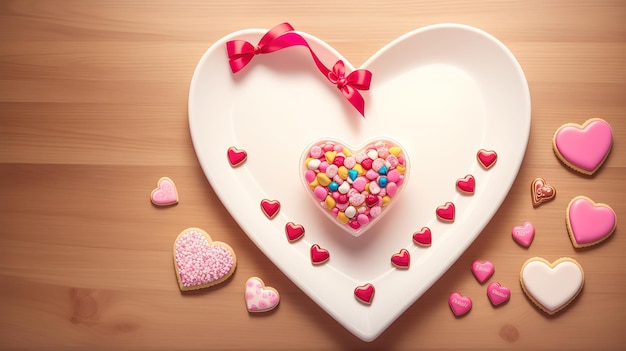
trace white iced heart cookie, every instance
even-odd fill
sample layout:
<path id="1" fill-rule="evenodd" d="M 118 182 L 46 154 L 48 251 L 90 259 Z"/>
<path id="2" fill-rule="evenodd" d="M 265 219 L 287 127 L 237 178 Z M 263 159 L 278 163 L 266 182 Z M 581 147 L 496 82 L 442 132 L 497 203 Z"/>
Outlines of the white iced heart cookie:
<path id="1" fill-rule="evenodd" d="M 521 270 L 520 279 L 522 287 L 527 296 L 540 308 L 547 313 L 551 315 L 563 309 L 576 298 L 583 287 L 584 283 L 584 275 L 582 267 L 573 259 L 565 257 L 559 259 L 551 263 L 544 259 L 539 257 L 535 257 L 526 261 Z"/>

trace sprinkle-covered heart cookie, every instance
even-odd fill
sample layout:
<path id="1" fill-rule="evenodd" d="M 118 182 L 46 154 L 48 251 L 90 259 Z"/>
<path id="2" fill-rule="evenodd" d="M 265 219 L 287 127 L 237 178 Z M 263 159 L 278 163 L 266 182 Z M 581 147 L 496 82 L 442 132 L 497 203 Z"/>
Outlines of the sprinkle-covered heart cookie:
<path id="1" fill-rule="evenodd" d="M 235 271 L 237 262 L 235 253 L 230 246 L 225 243 L 212 240 L 208 233 L 198 228 L 188 228 L 180 233 L 174 243 L 174 264 L 177 278 L 180 290 L 184 291 L 200 289 L 221 283 L 228 279 Z"/>
<path id="2" fill-rule="evenodd" d="M 355 152 L 337 141 L 328 141 L 316 142 L 305 150 L 302 161 L 301 174 L 308 192 L 319 205 L 322 211 L 343 229 L 355 236 L 360 235 L 373 226 L 389 209 L 406 182 L 408 174 L 408 161 L 404 151 L 397 143 L 386 140 L 376 140 Z"/>

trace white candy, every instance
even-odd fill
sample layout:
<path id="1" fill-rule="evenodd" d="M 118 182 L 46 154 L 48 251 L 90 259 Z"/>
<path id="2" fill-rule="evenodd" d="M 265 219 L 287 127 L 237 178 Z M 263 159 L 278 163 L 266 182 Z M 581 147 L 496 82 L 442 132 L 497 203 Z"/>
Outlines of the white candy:
<path id="1" fill-rule="evenodd" d="M 313 159 L 307 164 L 308 168 L 308 169 L 313 170 L 317 170 L 319 167 L 321 163 L 322 162 L 318 159 Z"/>
<path id="2" fill-rule="evenodd" d="M 356 215 L 357 211 L 354 206 L 351 206 L 347 207 L 344 213 L 345 213 L 346 217 L 351 218 L 352 218 Z"/>
<path id="3" fill-rule="evenodd" d="M 368 157 L 372 159 L 373 160 L 377 159 L 378 157 L 378 152 L 376 150 L 372 149 L 367 152 Z"/>
<path id="4" fill-rule="evenodd" d="M 340 194 L 347 194 L 351 187 L 349 183 L 348 182 L 344 182 L 339 186 L 338 190 Z"/>

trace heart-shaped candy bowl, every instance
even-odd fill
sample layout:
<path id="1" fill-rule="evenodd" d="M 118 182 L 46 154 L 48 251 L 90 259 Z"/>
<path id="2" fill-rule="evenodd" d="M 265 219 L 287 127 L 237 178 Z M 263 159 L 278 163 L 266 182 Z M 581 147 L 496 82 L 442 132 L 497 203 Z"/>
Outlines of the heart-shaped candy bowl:
<path id="1" fill-rule="evenodd" d="M 356 148 L 348 147 L 339 141 L 331 140 L 316 141 L 304 150 L 300 164 L 301 179 L 305 189 L 315 203 L 319 204 L 318 208 L 333 222 L 351 235 L 360 236 L 373 226 L 391 210 L 408 179 L 409 163 L 403 148 L 396 142 L 390 140 L 378 139 L 367 142 L 364 146 Z"/>
<path id="2" fill-rule="evenodd" d="M 365 119 L 316 68 L 307 48 L 291 47 L 268 55 L 258 55 L 240 72 L 233 74 L 229 66 L 225 45 L 228 40 L 242 39 L 256 44 L 267 31 L 258 29 L 235 32 L 215 42 L 200 59 L 191 83 L 189 101 L 189 122 L 193 144 L 200 164 L 219 199 L 248 236 L 271 261 L 312 299 L 347 329 L 363 340 L 373 340 L 428 289 L 470 245 L 499 208 L 515 179 L 525 153 L 530 127 L 530 102 L 527 84 L 520 66 L 504 45 L 485 32 L 463 25 L 444 24 L 426 27 L 407 34 L 385 46 L 360 68 L 372 71 L 370 91 L 362 92 L 366 104 Z M 402 146 L 411 163 L 410 181 L 406 181 L 391 210 L 362 236 L 349 235 L 324 216 L 303 188 L 300 169 L 303 151 L 315 140 L 340 140 L 347 145 L 356 145 L 381 137 L 390 138 Z M 321 40 L 299 31 L 326 66 L 332 66 L 338 59 L 344 60 L 348 73 L 354 69 L 341 55 Z M 498 156 L 497 164 L 487 170 L 479 165 L 475 155 L 479 149 L 494 150 Z M 452 223 L 436 219 L 435 209 L 447 202 L 454 202 L 457 215 Z M 469 174 L 474 175 L 476 190 L 470 197 L 456 190 L 455 181 Z M 369 305 L 359 302 L 354 295 L 355 288 L 370 283 L 375 287 L 375 295 Z M 432 229 L 432 244 L 420 248 L 413 243 L 412 234 L 424 227 Z M 410 267 L 400 270 L 391 264 L 390 257 L 404 248 L 411 254 Z M 248 152 L 245 162 L 235 168 L 228 163 L 227 150 L 233 146 Z M 316 244 L 329 251 L 330 259 L 322 265 L 311 264 L 310 248 Z M 259 208 L 263 199 L 278 200 L 281 205 L 279 213 L 270 220 Z M 290 242 L 284 232 L 288 222 L 304 226 L 305 232 L 301 239 Z"/>

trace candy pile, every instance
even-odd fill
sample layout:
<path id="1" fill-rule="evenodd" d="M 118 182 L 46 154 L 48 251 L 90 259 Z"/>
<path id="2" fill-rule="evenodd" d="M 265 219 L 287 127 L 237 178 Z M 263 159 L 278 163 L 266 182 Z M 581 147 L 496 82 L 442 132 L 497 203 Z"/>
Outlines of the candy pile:
<path id="1" fill-rule="evenodd" d="M 340 223 L 358 232 L 381 215 L 398 191 L 404 181 L 407 168 L 407 161 L 402 148 L 388 141 L 377 141 L 369 144 L 360 152 L 354 154 L 347 148 L 337 142 L 326 141 L 314 144 L 306 153 L 306 157 L 304 161 L 304 178 L 316 199 L 326 211 Z"/>

